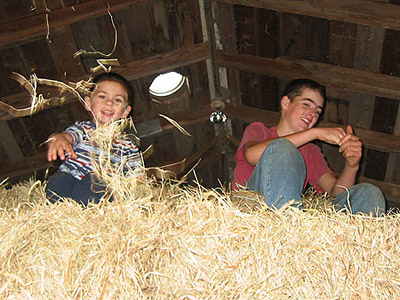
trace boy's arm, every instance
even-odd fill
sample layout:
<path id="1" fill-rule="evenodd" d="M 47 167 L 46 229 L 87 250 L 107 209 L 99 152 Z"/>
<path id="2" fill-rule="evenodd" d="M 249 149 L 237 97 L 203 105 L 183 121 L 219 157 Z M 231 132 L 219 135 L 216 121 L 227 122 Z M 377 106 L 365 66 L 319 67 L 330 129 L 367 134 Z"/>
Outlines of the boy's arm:
<path id="1" fill-rule="evenodd" d="M 342 138 L 346 136 L 346 134 L 343 128 L 337 127 L 317 127 L 306 130 L 285 136 L 279 138 L 285 138 L 292 142 L 297 148 L 311 141 L 316 140 L 320 140 L 332 144 L 338 144 Z M 247 162 L 252 165 L 256 165 L 262 154 L 270 142 L 278 138 L 271 138 L 260 142 L 254 141 L 249 141 L 244 147 L 244 156 Z"/>
<path id="2" fill-rule="evenodd" d="M 70 134 L 66 133 L 57 133 L 52 135 L 51 135 L 47 142 L 48 149 L 47 154 L 48 161 L 58 160 L 57 159 L 58 155 L 62 161 L 65 159 L 65 153 L 74 158 L 78 158 L 74 151 L 72 146 L 73 142 L 73 138 Z"/>
<path id="3" fill-rule="evenodd" d="M 358 137 L 354 135 L 351 126 L 347 126 L 346 130 L 347 132 L 346 136 L 339 142 L 340 147 L 338 152 L 341 152 L 343 156 L 346 160 L 346 163 L 342 173 L 337 179 L 331 174 L 325 174 L 320 178 L 319 185 L 332 196 L 335 196 L 341 192 L 349 188 L 355 184 L 356 176 L 359 168 L 359 164 L 362 154 L 362 143 Z"/>

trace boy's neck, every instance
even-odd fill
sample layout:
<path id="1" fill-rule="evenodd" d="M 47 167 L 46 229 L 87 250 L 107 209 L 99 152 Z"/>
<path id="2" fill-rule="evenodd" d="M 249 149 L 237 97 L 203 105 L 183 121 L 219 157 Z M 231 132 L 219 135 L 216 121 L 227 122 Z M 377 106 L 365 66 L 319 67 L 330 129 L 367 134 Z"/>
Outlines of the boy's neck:
<path id="1" fill-rule="evenodd" d="M 94 124 L 96 128 L 97 128 L 101 127 L 105 125 L 105 123 L 102 123 L 97 120 L 94 118 L 91 119 L 91 120 Z"/>
<path id="2" fill-rule="evenodd" d="M 276 126 L 276 130 L 279 137 L 280 137 L 295 133 L 288 125 L 289 124 L 286 124 L 282 118 L 281 118 L 277 125 Z"/>

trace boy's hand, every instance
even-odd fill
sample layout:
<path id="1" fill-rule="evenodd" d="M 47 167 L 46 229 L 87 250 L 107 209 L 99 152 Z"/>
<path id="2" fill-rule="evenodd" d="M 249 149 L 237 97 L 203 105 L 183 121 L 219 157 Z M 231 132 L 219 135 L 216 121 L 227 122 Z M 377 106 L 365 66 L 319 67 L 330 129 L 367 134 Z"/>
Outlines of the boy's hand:
<path id="1" fill-rule="evenodd" d="M 65 153 L 74 158 L 78 158 L 73 149 L 71 141 L 67 138 L 65 134 L 61 133 L 57 134 L 55 134 L 50 137 L 47 143 L 48 148 L 47 155 L 48 161 L 58 160 L 57 159 L 58 155 L 60 159 L 63 160 L 65 159 Z"/>
<path id="2" fill-rule="evenodd" d="M 339 145 L 340 146 L 339 151 L 343 156 L 346 160 L 347 164 L 351 167 L 358 167 L 362 154 L 362 143 L 358 137 L 353 134 L 353 130 L 351 126 L 348 125 L 346 128 L 346 135 L 340 140 Z"/>
<path id="3" fill-rule="evenodd" d="M 327 143 L 335 145 L 339 145 L 340 141 L 346 136 L 346 133 L 343 128 L 339 127 L 321 127 L 317 129 L 321 131 L 318 135 L 318 139 Z"/>

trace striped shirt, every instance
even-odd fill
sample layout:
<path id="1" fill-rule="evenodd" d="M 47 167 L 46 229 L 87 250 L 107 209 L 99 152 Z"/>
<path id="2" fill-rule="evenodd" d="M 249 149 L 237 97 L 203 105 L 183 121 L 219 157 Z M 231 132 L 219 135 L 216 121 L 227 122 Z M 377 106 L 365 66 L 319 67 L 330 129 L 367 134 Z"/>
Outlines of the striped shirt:
<path id="1" fill-rule="evenodd" d="M 67 128 L 64 132 L 70 134 L 73 139 L 73 144 L 72 146 L 78 158 L 73 158 L 67 155 L 63 164 L 59 167 L 59 171 L 68 173 L 80 180 L 86 175 L 94 170 L 91 157 L 98 157 L 102 154 L 100 150 L 89 141 L 89 132 L 96 129 L 95 123 L 91 121 L 85 121 L 83 122 L 77 122 L 72 126 Z M 134 169 L 138 166 L 142 166 L 142 161 L 139 148 L 132 140 L 126 139 L 115 139 L 112 143 L 112 149 L 109 157 L 110 161 L 113 166 L 122 166 L 125 174 L 130 170 Z"/>

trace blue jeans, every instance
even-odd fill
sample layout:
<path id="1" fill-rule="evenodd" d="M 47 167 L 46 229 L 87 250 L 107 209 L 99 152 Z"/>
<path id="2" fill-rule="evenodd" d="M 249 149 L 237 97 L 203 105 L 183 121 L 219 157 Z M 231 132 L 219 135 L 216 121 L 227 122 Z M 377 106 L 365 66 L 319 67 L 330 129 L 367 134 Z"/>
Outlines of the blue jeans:
<path id="1" fill-rule="evenodd" d="M 89 202 L 98 203 L 104 194 L 105 190 L 105 186 L 95 181 L 90 174 L 83 177 L 81 181 L 72 176 L 71 174 L 63 172 L 56 172 L 49 178 L 46 189 L 46 196 L 53 204 L 57 201 L 62 201 L 63 197 L 75 199 L 74 200 L 84 206 L 87 206 Z"/>
<path id="2" fill-rule="evenodd" d="M 372 213 L 373 216 L 380 216 L 386 212 L 386 205 L 384 196 L 379 188 L 371 184 L 367 183 L 361 183 L 355 185 L 351 187 L 346 191 L 342 192 L 336 196 L 333 200 L 336 210 L 340 211 L 349 212 L 353 214 L 359 213 L 363 213 L 368 214 Z"/>
<path id="3" fill-rule="evenodd" d="M 290 201 L 295 200 L 291 205 L 302 209 L 302 195 L 303 187 L 306 177 L 306 168 L 304 160 L 302 156 L 295 145 L 286 139 L 277 139 L 270 143 L 263 153 L 247 184 L 249 190 L 256 190 L 263 194 L 266 202 L 268 206 L 279 209 Z M 385 200 L 381 191 L 376 187 L 370 184 L 363 183 L 352 186 L 349 190 L 349 201 L 347 201 L 348 196 L 348 192 L 344 191 L 336 196 L 333 201 L 337 210 L 344 211 L 348 211 L 354 214 L 359 213 L 363 213 L 367 214 L 371 213 L 375 216 L 379 215 L 385 212 Z"/>

